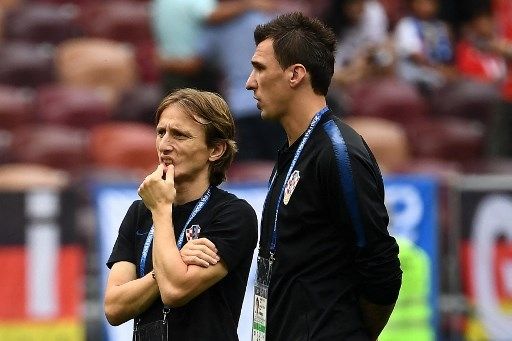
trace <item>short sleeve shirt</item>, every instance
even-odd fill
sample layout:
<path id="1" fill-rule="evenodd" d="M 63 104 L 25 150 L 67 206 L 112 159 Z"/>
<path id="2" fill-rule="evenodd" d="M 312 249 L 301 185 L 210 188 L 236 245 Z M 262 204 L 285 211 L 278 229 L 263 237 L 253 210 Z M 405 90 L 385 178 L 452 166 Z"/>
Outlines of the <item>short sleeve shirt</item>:
<path id="1" fill-rule="evenodd" d="M 236 332 L 254 249 L 257 241 L 257 219 L 253 208 L 246 202 L 227 192 L 213 187 L 210 198 L 203 208 L 192 220 L 190 224 L 197 224 L 201 226 L 200 237 L 209 238 L 216 246 L 220 257 L 228 266 L 228 275 L 182 307 L 171 309 L 170 320 L 170 331 L 172 339 L 191 340 L 237 340 Z M 110 268 L 116 262 L 127 261 L 135 264 L 139 273 L 142 250 L 152 224 L 151 213 L 139 199 L 131 205 L 119 229 L 119 234 L 107 264 Z M 175 235 L 177 240 L 198 200 L 173 208 L 173 222 Z M 141 325 L 161 319 L 163 304 L 161 300 L 157 300 L 148 310 L 139 316 Z M 152 270 L 151 257 L 152 247 L 150 247 L 145 266 L 145 274 Z"/>
<path id="2" fill-rule="evenodd" d="M 205 19 L 214 11 L 217 4 L 217 0 L 154 0 L 152 4 L 152 23 L 156 41 L 161 53 L 166 57 L 187 58 L 197 55 L 197 51 L 200 38 Z"/>

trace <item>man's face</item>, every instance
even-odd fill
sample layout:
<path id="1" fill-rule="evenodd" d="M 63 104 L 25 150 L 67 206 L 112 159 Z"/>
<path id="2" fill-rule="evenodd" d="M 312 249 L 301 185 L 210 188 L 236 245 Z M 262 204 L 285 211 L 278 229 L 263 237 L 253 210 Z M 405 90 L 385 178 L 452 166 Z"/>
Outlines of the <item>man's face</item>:
<path id="1" fill-rule="evenodd" d="M 156 130 L 156 147 L 160 162 L 167 165 L 173 164 L 175 168 L 175 182 L 178 184 L 183 181 L 189 181 L 195 179 L 199 174 L 208 174 L 210 162 L 209 159 L 212 148 L 207 148 L 206 141 L 205 128 L 195 120 L 180 106 L 175 104 L 172 104 L 162 112 Z"/>
<path id="2" fill-rule="evenodd" d="M 279 120 L 286 111 L 289 99 L 290 89 L 286 76 L 288 70 L 283 70 L 276 59 L 271 39 L 266 39 L 257 45 L 255 52 L 251 60 L 253 67 L 252 71 L 246 83 L 246 89 L 254 91 L 254 97 L 257 102 L 257 106 L 261 111 L 261 115 L 263 119 L 272 119 Z"/>
<path id="3" fill-rule="evenodd" d="M 412 9 L 416 16 L 422 19 L 426 20 L 431 19 L 435 17 L 438 9 L 438 5 L 437 0 L 413 0 L 412 3 Z"/>

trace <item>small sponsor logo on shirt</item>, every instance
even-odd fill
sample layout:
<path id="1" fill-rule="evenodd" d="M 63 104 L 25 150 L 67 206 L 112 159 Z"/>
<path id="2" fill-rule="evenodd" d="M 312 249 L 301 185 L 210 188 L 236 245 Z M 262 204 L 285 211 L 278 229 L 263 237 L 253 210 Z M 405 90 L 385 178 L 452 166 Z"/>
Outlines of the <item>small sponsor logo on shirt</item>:
<path id="1" fill-rule="evenodd" d="M 147 235 L 149 231 L 150 230 L 138 229 L 137 228 L 136 233 L 139 236 Z"/>
<path id="2" fill-rule="evenodd" d="M 287 182 L 285 187 L 284 194 L 283 202 L 286 206 L 287 205 L 290 199 L 292 194 L 298 183 L 300 179 L 300 174 L 298 170 L 295 170 L 291 175 Z"/>

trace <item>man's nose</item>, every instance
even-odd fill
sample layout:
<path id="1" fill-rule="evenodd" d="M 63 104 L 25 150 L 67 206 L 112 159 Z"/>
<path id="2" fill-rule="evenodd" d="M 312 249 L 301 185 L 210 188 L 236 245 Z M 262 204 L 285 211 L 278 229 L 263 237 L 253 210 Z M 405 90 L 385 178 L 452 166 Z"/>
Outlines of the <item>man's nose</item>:
<path id="1" fill-rule="evenodd" d="M 254 90 L 255 88 L 255 81 L 253 76 L 253 72 L 252 71 L 248 78 L 246 82 L 246 89 L 249 90 Z"/>
<path id="2" fill-rule="evenodd" d="M 158 149 L 163 153 L 169 153 L 173 148 L 172 144 L 169 138 L 164 138 L 159 142 Z"/>

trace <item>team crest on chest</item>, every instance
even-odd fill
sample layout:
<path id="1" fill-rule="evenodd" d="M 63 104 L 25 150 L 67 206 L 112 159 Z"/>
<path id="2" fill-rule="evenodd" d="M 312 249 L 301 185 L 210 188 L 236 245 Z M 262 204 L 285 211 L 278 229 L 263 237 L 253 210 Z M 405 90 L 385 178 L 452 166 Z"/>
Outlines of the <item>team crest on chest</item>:
<path id="1" fill-rule="evenodd" d="M 290 199 L 292 194 L 298 183 L 300 179 L 300 174 L 298 170 L 295 170 L 291 175 L 287 182 L 285 187 L 284 194 L 283 202 L 286 206 L 287 205 Z"/>
<path id="2" fill-rule="evenodd" d="M 185 232 L 187 241 L 188 241 L 199 238 L 199 234 L 201 230 L 201 229 L 200 225 L 193 225 L 185 230 L 187 231 Z"/>

